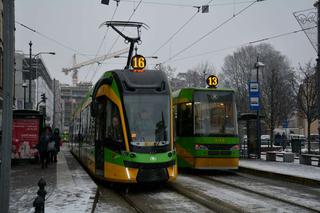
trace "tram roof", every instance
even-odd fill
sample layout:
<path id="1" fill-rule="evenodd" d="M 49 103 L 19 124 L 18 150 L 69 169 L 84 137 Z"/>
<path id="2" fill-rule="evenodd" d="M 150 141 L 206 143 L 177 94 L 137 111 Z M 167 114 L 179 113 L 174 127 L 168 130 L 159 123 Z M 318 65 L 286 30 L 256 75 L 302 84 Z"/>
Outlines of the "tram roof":
<path id="1" fill-rule="evenodd" d="M 195 91 L 215 91 L 224 92 L 222 91 L 234 92 L 234 90 L 233 89 L 217 88 L 203 88 L 189 87 L 187 88 L 182 88 L 173 92 L 173 98 L 190 98 L 188 99 L 192 100 L 192 96 Z"/>

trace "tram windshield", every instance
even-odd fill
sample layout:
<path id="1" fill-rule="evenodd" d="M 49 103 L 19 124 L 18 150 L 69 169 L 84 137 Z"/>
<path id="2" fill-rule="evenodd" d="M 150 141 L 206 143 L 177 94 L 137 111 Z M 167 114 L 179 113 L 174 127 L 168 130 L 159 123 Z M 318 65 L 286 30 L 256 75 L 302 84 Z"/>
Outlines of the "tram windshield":
<path id="1" fill-rule="evenodd" d="M 131 146 L 134 152 L 158 152 L 167 151 L 170 147 L 170 101 L 169 96 L 163 95 L 129 95 L 124 97 L 124 100 L 129 127 L 130 132 L 127 133 L 131 135 Z"/>
<path id="2" fill-rule="evenodd" d="M 237 135 L 237 129 L 236 110 L 234 96 L 232 92 L 222 91 L 198 91 L 194 93 L 194 131 L 195 135 Z"/>

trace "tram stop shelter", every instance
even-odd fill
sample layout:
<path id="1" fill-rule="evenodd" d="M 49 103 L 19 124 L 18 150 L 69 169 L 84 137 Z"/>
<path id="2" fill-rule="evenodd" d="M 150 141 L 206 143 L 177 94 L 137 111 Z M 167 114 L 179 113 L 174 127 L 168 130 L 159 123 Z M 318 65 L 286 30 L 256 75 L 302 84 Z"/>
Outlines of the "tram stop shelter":
<path id="1" fill-rule="evenodd" d="M 256 158 L 260 155 L 261 150 L 257 143 L 257 114 L 255 113 L 241 113 L 239 117 L 239 125 L 240 145 L 240 154 L 242 158 Z M 264 118 L 260 115 L 260 119 Z"/>

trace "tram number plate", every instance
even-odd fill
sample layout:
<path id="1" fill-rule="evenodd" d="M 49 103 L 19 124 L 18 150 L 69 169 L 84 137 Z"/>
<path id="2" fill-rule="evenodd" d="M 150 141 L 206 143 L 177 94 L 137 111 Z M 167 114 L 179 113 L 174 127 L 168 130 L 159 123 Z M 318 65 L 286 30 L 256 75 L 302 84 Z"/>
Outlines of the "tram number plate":
<path id="1" fill-rule="evenodd" d="M 212 151 L 208 151 L 208 155 L 231 155 L 231 151 L 227 150 L 210 150 Z"/>

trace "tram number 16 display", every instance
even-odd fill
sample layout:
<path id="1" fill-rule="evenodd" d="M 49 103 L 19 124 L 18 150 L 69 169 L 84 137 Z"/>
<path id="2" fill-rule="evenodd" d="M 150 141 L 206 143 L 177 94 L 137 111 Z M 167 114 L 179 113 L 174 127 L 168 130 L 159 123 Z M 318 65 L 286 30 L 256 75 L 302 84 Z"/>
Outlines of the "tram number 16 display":
<path id="1" fill-rule="evenodd" d="M 216 88 L 218 84 L 218 77 L 214 75 L 210 75 L 210 77 L 209 75 L 207 79 L 206 82 L 207 80 L 207 85 L 211 88 Z"/>
<path id="2" fill-rule="evenodd" d="M 146 66 L 146 62 L 145 57 L 144 57 L 141 55 L 136 55 L 132 57 L 131 61 L 131 65 L 133 69 L 138 70 L 143 70 L 145 67 Z"/>

